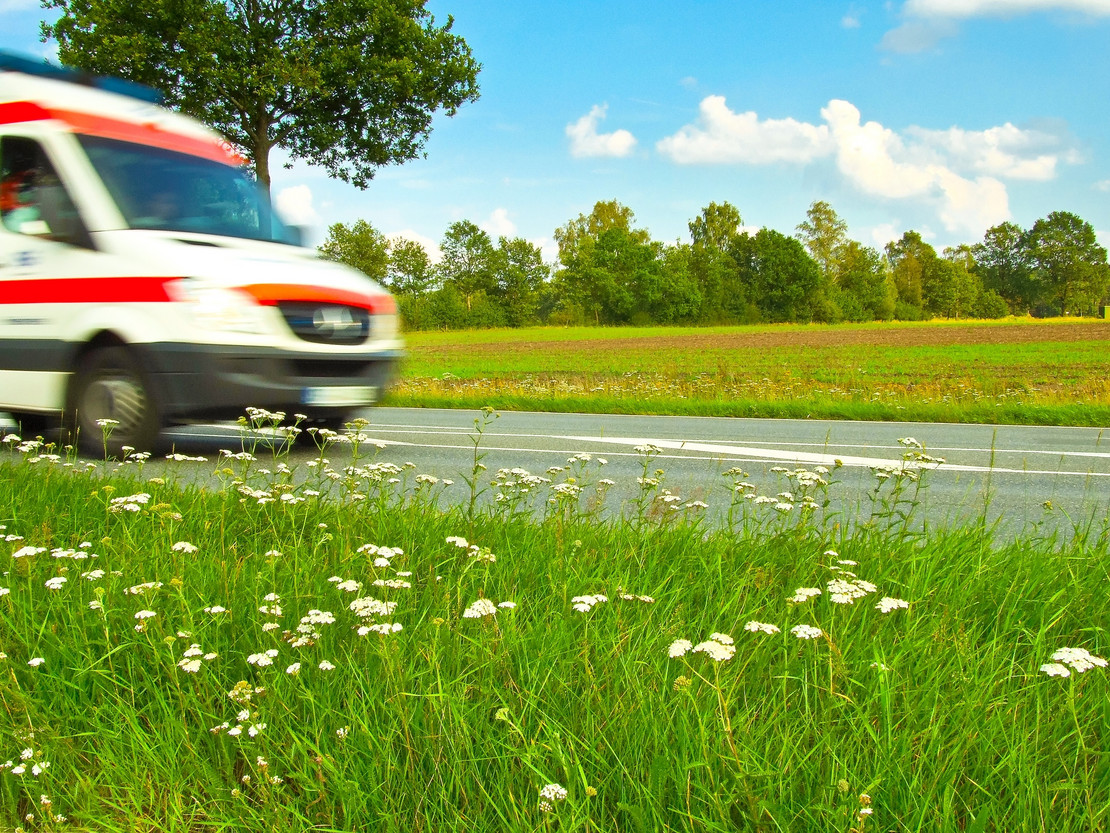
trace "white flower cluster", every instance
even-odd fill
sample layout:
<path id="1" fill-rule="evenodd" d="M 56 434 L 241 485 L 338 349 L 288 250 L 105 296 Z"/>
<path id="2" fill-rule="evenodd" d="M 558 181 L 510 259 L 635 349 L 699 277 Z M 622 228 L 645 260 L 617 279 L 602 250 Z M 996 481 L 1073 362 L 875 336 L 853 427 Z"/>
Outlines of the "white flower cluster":
<path id="1" fill-rule="evenodd" d="M 675 640 L 670 646 L 668 651 L 670 658 L 680 658 L 690 652 L 698 652 L 707 654 L 716 662 L 726 661 L 734 657 L 736 650 L 732 637 L 726 634 L 714 632 L 708 640 L 695 645 L 689 640 L 685 639 Z"/>
<path id="2" fill-rule="evenodd" d="M 141 511 L 143 505 L 147 504 L 151 498 L 151 495 L 147 493 L 140 493 L 132 495 L 119 497 L 111 499 L 108 508 L 110 512 L 115 513 L 130 512 L 135 513 Z"/>
<path id="3" fill-rule="evenodd" d="M 753 620 L 745 624 L 744 629 L 749 632 L 756 633 L 763 633 L 769 635 L 780 633 L 780 628 L 772 624 L 764 623 Z"/>
<path id="4" fill-rule="evenodd" d="M 587 613 L 595 606 L 599 604 L 608 602 L 609 600 L 607 596 L 600 594 L 595 594 L 591 595 L 584 595 L 576 596 L 571 599 L 572 609 L 577 612 L 583 613 Z"/>
<path id="5" fill-rule="evenodd" d="M 1057 650 L 1051 656 L 1052 662 L 1043 664 L 1039 670 L 1049 676 L 1069 677 L 1072 669 L 1079 674 L 1096 667 L 1107 668 L 1107 660 L 1089 653 L 1086 649 L 1080 648 L 1065 647 Z"/>
<path id="6" fill-rule="evenodd" d="M 517 603 L 510 601 L 504 601 L 495 605 L 491 600 L 484 598 L 480 598 L 467 607 L 462 614 L 463 618 L 477 619 L 495 616 L 499 609 L 515 609 Z"/>
<path id="7" fill-rule="evenodd" d="M 556 783 L 549 783 L 539 790 L 539 809 L 544 812 L 553 812 L 555 803 L 563 801 L 568 797 L 568 791 L 562 786 Z"/>
<path id="8" fill-rule="evenodd" d="M 187 673 L 197 673 L 202 666 L 202 661 L 211 661 L 217 658 L 218 655 L 214 652 L 204 653 L 198 643 L 192 643 L 189 648 L 183 652 L 183 658 L 176 664 Z"/>

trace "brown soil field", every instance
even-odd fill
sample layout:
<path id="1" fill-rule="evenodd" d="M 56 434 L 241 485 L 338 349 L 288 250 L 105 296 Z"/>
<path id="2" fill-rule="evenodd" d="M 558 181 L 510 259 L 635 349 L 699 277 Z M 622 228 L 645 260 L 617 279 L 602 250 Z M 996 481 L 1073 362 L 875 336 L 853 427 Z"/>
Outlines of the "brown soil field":
<path id="1" fill-rule="evenodd" d="M 1096 341 L 1110 341 L 1110 321 L 1086 321 L 1079 323 L 1021 323 L 1002 326 L 978 323 L 966 325 L 877 327 L 841 328 L 740 329 L 730 332 L 685 333 L 673 336 L 659 335 L 605 339 L 579 339 L 513 342 L 514 350 L 522 352 L 560 352 L 568 348 L 581 352 L 679 348 L 686 349 L 768 349 L 780 347 L 825 348 L 843 346 L 901 347 Z M 505 351 L 504 342 L 467 344 L 469 354 L 499 354 Z M 438 353 L 442 347 L 429 345 L 410 348 L 416 353 Z"/>

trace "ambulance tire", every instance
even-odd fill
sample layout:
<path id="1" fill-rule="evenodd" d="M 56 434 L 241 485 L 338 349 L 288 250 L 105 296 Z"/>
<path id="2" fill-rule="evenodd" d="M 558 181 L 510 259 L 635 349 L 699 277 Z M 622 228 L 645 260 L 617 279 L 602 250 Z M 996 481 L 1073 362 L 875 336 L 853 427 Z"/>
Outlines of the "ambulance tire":
<path id="1" fill-rule="evenodd" d="M 124 347 L 111 346 L 96 349 L 83 359 L 72 381 L 66 423 L 76 433 L 79 449 L 89 455 L 123 458 L 123 447 L 128 446 L 140 452 L 152 452 L 156 450 L 161 429 L 157 406 L 145 373 L 135 356 Z M 105 428 L 97 423 L 102 420 L 115 420 L 118 424 L 113 425 L 105 440 Z"/>

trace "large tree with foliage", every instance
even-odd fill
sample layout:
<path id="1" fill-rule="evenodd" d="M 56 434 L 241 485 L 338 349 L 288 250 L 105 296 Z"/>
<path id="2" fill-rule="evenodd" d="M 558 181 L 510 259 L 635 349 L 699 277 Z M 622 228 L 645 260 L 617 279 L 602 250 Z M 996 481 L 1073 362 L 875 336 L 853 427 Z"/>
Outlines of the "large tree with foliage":
<path id="1" fill-rule="evenodd" d="M 1077 313 L 1092 313 L 1107 288 L 1107 251 L 1097 243 L 1093 226 L 1073 213 L 1057 211 L 1036 222 L 1029 233 L 1030 249 L 1036 268 L 1038 277 L 1044 287 L 1047 298 L 1060 314 Z"/>
<path id="2" fill-rule="evenodd" d="M 824 277 L 830 281 L 835 281 L 837 252 L 847 241 L 847 223 L 839 217 L 828 202 L 822 200 L 813 202 L 807 212 L 807 220 L 796 226 L 796 237 L 803 243 L 810 255 L 818 265 Z"/>
<path id="3" fill-rule="evenodd" d="M 320 255 L 326 259 L 346 264 L 355 268 L 379 282 L 386 282 L 389 271 L 389 259 L 388 242 L 382 234 L 367 221 L 360 219 L 349 226 L 340 222 L 329 226 L 327 239 L 318 248 Z"/>
<path id="4" fill-rule="evenodd" d="M 463 38 L 451 32 L 452 20 L 439 27 L 421 0 L 42 0 L 44 7 L 62 13 L 55 23 L 43 23 L 43 37 L 57 39 L 60 59 L 66 65 L 146 84 L 161 91 L 167 103 L 211 125 L 249 157 L 259 182 L 269 189 L 269 153 L 275 146 L 361 188 L 366 186 L 379 166 L 407 161 L 421 155 L 436 111 L 453 115 L 459 106 L 478 97 L 478 65 Z"/>
<path id="5" fill-rule="evenodd" d="M 1015 223 L 1004 222 L 987 230 L 981 243 L 976 244 L 971 248 L 975 258 L 975 268 L 981 279 L 985 290 L 995 292 L 1005 300 L 1014 313 L 1026 313 L 1036 305 L 1039 286 L 1034 274 L 1034 267 L 1028 233 Z"/>

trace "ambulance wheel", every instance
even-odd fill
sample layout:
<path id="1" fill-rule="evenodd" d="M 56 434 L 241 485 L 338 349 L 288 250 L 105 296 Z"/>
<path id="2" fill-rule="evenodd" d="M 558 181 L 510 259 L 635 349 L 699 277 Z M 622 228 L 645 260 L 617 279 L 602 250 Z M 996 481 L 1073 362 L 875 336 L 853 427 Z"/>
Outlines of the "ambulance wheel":
<path id="1" fill-rule="evenodd" d="M 76 433 L 79 450 L 93 456 L 107 455 L 124 457 L 123 447 L 128 446 L 138 451 L 154 451 L 161 429 L 156 403 L 145 374 L 135 356 L 124 347 L 104 347 L 96 350 L 85 357 L 75 375 L 70 392 L 70 410 L 67 422 Z M 105 420 L 115 420 L 109 431 L 101 423 Z"/>

